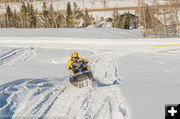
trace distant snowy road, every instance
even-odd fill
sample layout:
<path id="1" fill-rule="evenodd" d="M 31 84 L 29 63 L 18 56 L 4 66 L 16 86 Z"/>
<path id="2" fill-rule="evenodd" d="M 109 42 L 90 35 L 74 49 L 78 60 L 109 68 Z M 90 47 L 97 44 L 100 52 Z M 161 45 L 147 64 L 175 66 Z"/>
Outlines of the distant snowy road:
<path id="1" fill-rule="evenodd" d="M 141 49 L 155 49 L 155 46 L 162 45 L 168 45 L 175 44 L 180 45 L 180 39 L 129 39 L 125 38 L 119 39 L 101 39 L 81 38 L 76 38 L 56 37 L 12 37 L 0 37 L 0 46 L 5 46 L 10 47 L 8 46 L 15 47 L 25 47 L 44 48 L 53 48 L 76 49 L 104 49 L 119 50 L 124 49 L 128 50 Z"/>

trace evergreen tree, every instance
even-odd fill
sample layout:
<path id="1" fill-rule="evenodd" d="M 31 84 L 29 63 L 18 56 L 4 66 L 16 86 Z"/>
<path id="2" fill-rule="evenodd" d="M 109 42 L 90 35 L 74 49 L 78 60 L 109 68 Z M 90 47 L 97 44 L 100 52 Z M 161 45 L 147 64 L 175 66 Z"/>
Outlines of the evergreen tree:
<path id="1" fill-rule="evenodd" d="M 87 10 L 87 8 L 85 11 L 85 15 L 83 17 L 83 26 L 84 28 L 90 25 L 91 23 L 91 16 L 90 18 Z"/>
<path id="2" fill-rule="evenodd" d="M 66 12 L 67 16 L 73 15 L 72 14 L 72 12 L 70 2 L 68 2 L 67 5 Z"/>
<path id="3" fill-rule="evenodd" d="M 58 28 L 62 28 L 66 27 L 66 21 L 65 17 L 61 14 L 58 14 L 57 18 L 56 19 L 56 25 Z"/>
<path id="4" fill-rule="evenodd" d="M 26 26 L 27 17 L 26 19 L 27 13 L 27 9 L 25 3 L 22 3 L 22 5 L 20 9 L 20 15 L 21 23 L 21 27 L 23 28 L 27 27 Z"/>
<path id="5" fill-rule="evenodd" d="M 73 15 L 75 19 L 80 19 L 82 15 L 82 12 L 80 11 L 80 7 L 79 9 L 77 5 L 74 1 Z"/>
<path id="6" fill-rule="evenodd" d="M 48 14 L 49 12 L 48 17 L 48 21 L 49 27 L 54 28 L 55 27 L 54 18 L 54 9 L 52 4 L 51 3 L 49 10 Z"/>
<path id="7" fill-rule="evenodd" d="M 73 14 L 74 22 L 75 26 L 77 27 L 79 25 L 81 17 L 82 17 L 82 11 L 81 13 L 80 8 L 78 8 L 76 3 L 74 2 Z"/>
<path id="8" fill-rule="evenodd" d="M 32 27 L 30 26 L 31 22 L 31 18 L 30 20 L 31 16 L 31 10 L 30 5 L 31 4 L 27 3 L 27 9 L 26 7 L 27 13 L 26 12 L 27 15 L 26 20 L 27 18 L 26 23 L 28 28 Z"/>
<path id="9" fill-rule="evenodd" d="M 123 21 L 119 13 L 118 12 L 118 11 L 115 7 L 114 9 L 113 16 L 112 27 L 118 28 L 122 28 L 122 21 Z"/>
<path id="10" fill-rule="evenodd" d="M 72 13 L 70 2 L 67 3 L 66 14 L 66 26 L 67 28 L 71 28 L 74 27 L 74 23 Z"/>
<path id="11" fill-rule="evenodd" d="M 146 23 L 146 28 L 152 28 L 153 23 L 152 22 L 152 17 L 151 17 L 148 5 L 147 6 L 145 13 L 145 23 L 146 21 L 145 25 Z"/>
<path id="12" fill-rule="evenodd" d="M 31 3 L 30 10 L 30 27 L 33 28 L 31 27 L 36 27 L 37 25 L 36 12 L 35 12 L 32 4 Z"/>
<path id="13" fill-rule="evenodd" d="M 13 14 L 9 5 L 8 5 L 6 9 L 6 14 L 5 14 L 7 22 L 7 24 L 6 22 L 7 27 L 11 27 L 12 25 L 12 20 Z"/>
<path id="14" fill-rule="evenodd" d="M 19 27 L 19 23 L 20 19 L 15 9 L 14 11 L 12 21 L 13 26 L 17 28 Z"/>
<path id="15" fill-rule="evenodd" d="M 123 21 L 122 25 L 124 29 L 129 29 L 131 17 L 129 12 L 127 13 L 125 13 L 123 20 Z"/>
<path id="16" fill-rule="evenodd" d="M 44 23 L 44 27 L 47 27 L 48 25 L 47 26 L 48 22 L 48 12 L 47 7 L 45 1 L 43 4 L 42 12 Z"/>

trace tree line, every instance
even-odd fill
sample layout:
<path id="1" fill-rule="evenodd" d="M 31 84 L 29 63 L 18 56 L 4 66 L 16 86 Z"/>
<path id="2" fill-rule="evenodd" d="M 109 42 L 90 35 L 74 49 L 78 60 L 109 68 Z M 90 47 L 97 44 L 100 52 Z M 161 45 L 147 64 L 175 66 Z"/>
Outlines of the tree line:
<path id="1" fill-rule="evenodd" d="M 44 2 L 42 7 L 42 11 L 40 12 L 38 12 L 37 8 L 36 10 L 34 9 L 32 4 L 26 3 L 28 4 L 22 3 L 20 10 L 17 12 L 16 10 L 12 11 L 9 5 L 7 5 L 5 14 L 0 16 L 0 27 L 3 28 L 9 28 L 13 27 L 18 28 L 70 28 L 79 27 L 77 26 L 81 23 L 82 24 L 81 27 L 85 27 L 89 26 L 92 22 L 93 18 L 90 16 L 89 15 L 87 9 L 83 12 L 80 11 L 80 9 L 74 1 L 72 10 L 70 2 L 67 3 L 66 11 L 64 13 L 59 11 L 55 11 L 53 5 L 51 4 L 48 8 L 47 6 L 45 2 Z"/>
<path id="2" fill-rule="evenodd" d="M 95 24 L 99 21 L 94 21 L 94 18 L 88 14 L 88 10 L 86 9 L 82 11 L 77 5 L 74 1 L 73 6 L 71 9 L 71 5 L 68 1 L 65 12 L 56 10 L 55 11 L 52 3 L 48 8 L 45 1 L 44 3 L 43 1 L 42 10 L 40 13 L 37 9 L 34 9 L 33 5 L 28 3 L 23 2 L 18 12 L 15 8 L 14 12 L 8 4 L 6 8 L 6 13 L 0 16 L 0 28 L 73 28 L 80 27 L 84 28 L 92 24 L 96 25 Z M 124 17 L 121 17 L 121 16 L 116 8 L 114 8 L 114 11 L 112 15 L 112 27 L 117 28 L 125 29 L 129 29 L 131 18 L 130 13 L 125 13 Z"/>

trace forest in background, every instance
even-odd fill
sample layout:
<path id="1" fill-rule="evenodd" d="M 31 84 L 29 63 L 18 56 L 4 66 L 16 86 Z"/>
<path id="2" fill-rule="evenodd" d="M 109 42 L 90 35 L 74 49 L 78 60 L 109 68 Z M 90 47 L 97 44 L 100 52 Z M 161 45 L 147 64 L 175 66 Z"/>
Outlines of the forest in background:
<path id="1" fill-rule="evenodd" d="M 3 28 L 78 28 L 84 28 L 90 25 L 94 25 L 98 24 L 98 20 L 92 16 L 88 15 L 89 10 L 84 8 L 83 10 L 79 8 L 74 1 L 72 8 L 70 2 L 67 3 L 66 10 L 62 11 L 55 10 L 52 3 L 48 8 L 47 2 L 41 0 L 39 1 L 43 2 L 42 11 L 35 10 L 31 3 L 32 1 L 24 2 L 11 0 L 7 2 L 22 2 L 21 6 L 20 11 L 12 10 L 9 5 L 7 5 L 5 14 L 1 14 L 0 19 L 0 27 Z M 136 19 L 135 19 L 138 23 L 138 28 L 140 28 L 144 37 L 155 37 L 159 38 L 168 37 L 180 37 L 180 23 L 178 13 L 180 10 L 180 1 L 176 0 L 166 0 L 166 7 L 160 6 L 158 0 L 154 0 L 153 5 L 149 5 L 142 0 L 138 0 L 138 6 L 136 12 Z M 123 18 L 118 7 L 114 7 L 112 18 L 112 27 L 116 28 L 125 29 L 129 29 L 132 23 L 132 19 L 128 10 L 127 9 Z M 104 4 L 107 0 L 103 0 Z M 106 22 L 105 17 L 103 22 Z"/>

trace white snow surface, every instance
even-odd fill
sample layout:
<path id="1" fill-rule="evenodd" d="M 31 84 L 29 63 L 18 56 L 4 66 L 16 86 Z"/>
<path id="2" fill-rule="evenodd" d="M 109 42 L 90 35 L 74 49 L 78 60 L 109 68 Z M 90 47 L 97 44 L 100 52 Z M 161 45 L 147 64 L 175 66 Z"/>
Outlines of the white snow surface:
<path id="1" fill-rule="evenodd" d="M 179 84 L 180 72 L 180 46 L 168 47 L 153 47 L 157 45 L 180 44 L 180 39 L 145 39 L 140 36 L 140 31 L 136 30 L 121 30 L 110 28 L 89 28 L 87 29 L 4 29 L 0 29 L 0 118 L 16 119 L 17 118 L 29 118 L 33 119 L 42 118 L 79 119 L 160 119 L 164 119 L 164 108 L 165 104 L 170 104 L 179 103 L 180 98 L 179 94 L 180 90 Z M 94 85 L 79 89 L 71 85 L 68 80 L 69 72 L 66 68 L 66 64 L 73 51 L 77 51 L 81 57 L 89 60 L 89 64 L 92 70 L 96 81 L 95 81 Z"/>

